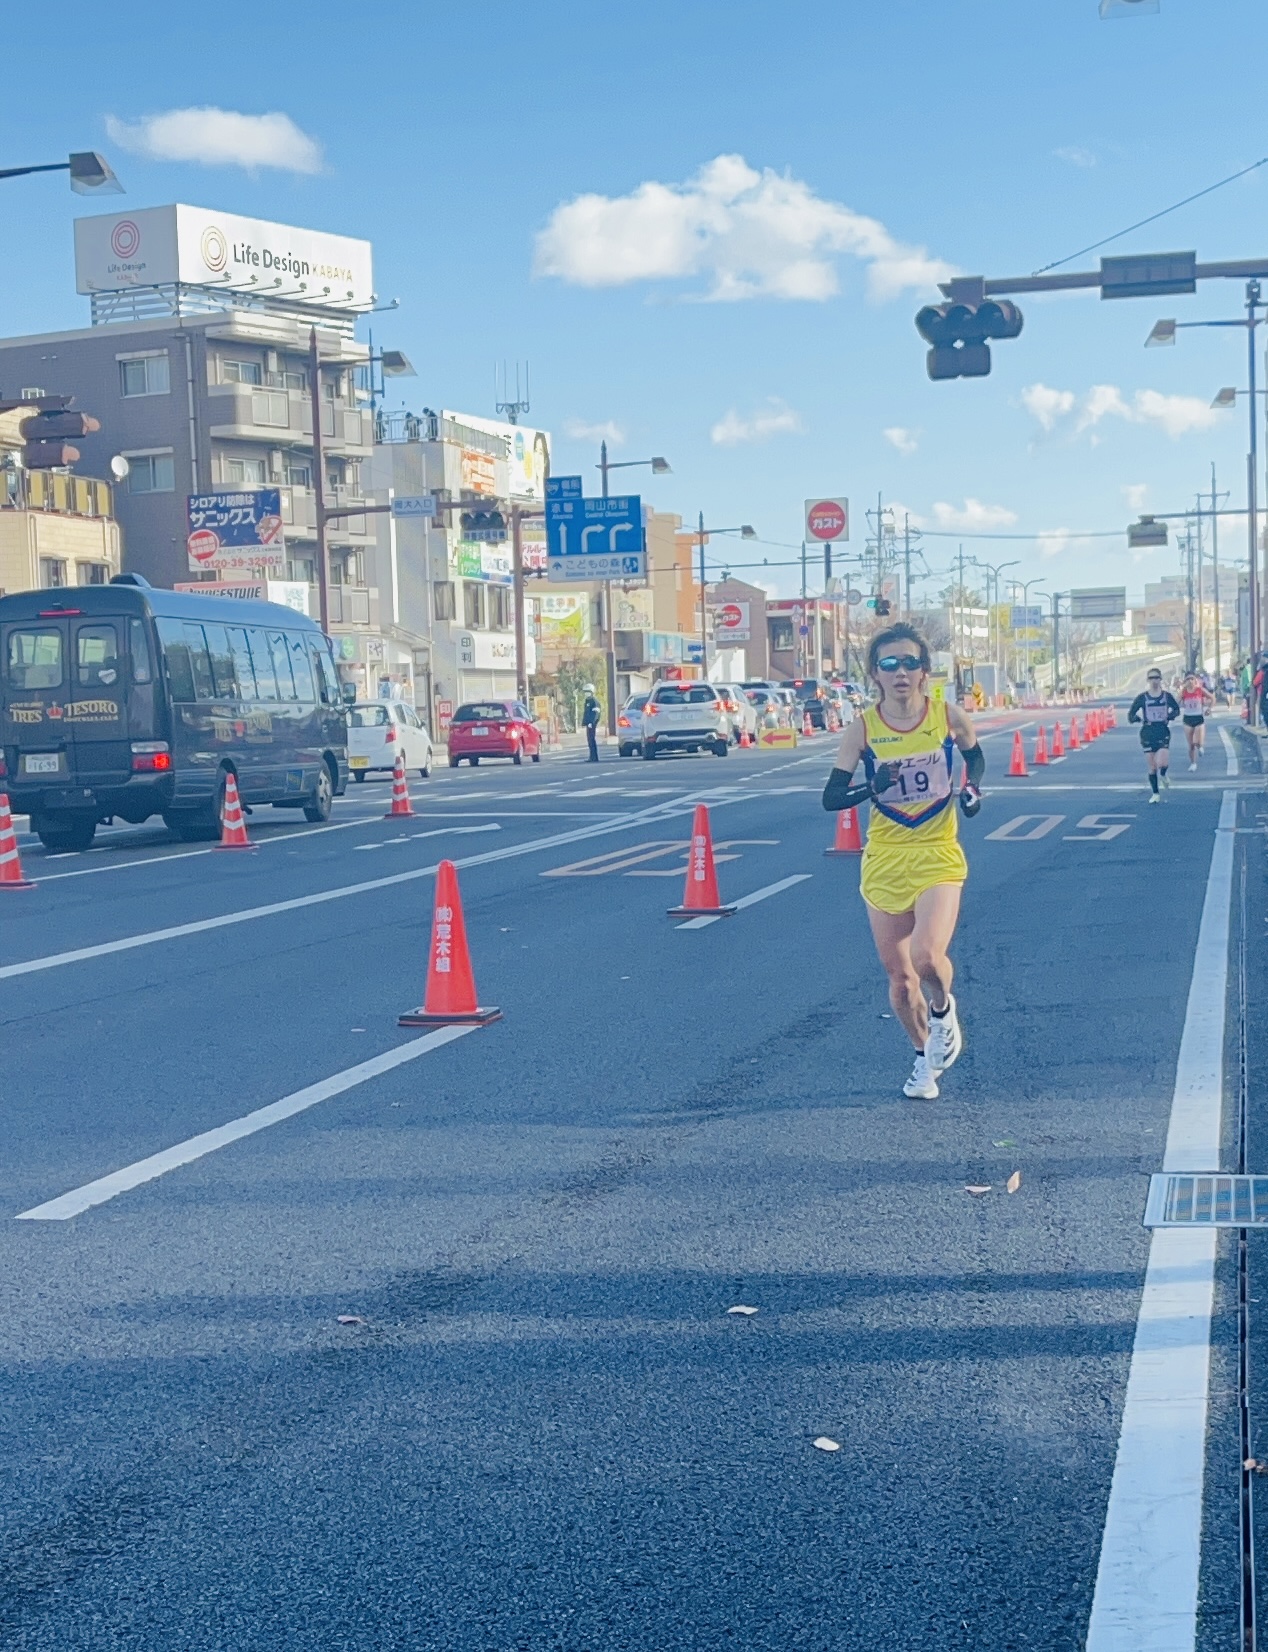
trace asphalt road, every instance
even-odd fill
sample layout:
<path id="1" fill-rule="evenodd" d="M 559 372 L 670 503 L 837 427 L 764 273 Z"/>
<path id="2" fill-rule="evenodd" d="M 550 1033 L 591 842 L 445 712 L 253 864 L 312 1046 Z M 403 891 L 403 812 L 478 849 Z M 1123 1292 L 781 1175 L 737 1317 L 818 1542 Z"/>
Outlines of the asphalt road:
<path id="1" fill-rule="evenodd" d="M 1141 1220 L 1147 1174 L 1160 1163 L 1222 795 L 1235 792 L 1242 826 L 1256 827 L 1262 779 L 1228 775 L 1221 741 L 1152 808 L 1135 733 L 1124 728 L 1024 781 L 1002 778 L 1016 716 L 989 719 L 987 806 L 963 831 L 972 868 L 955 956 L 967 1049 L 933 1104 L 901 1097 L 911 1060 L 872 954 L 853 861 L 824 858 L 832 824 L 818 804 L 834 741 L 787 753 L 451 771 L 414 784 L 415 818 L 385 822 L 386 783 L 354 788 L 325 829 L 259 810 L 251 856 L 171 844 L 160 827 L 105 832 L 89 855 L 49 856 L 22 840 L 34 892 L 0 894 L 3 1171 L 0 1229 L 0 1640 L 10 1652 L 312 1648 L 557 1652 L 681 1649 L 1081 1648 L 1085 1640 L 1149 1242 Z M 396 1027 L 421 999 L 434 865 L 457 859 L 480 995 L 504 1020 L 444 1043 Z M 1234 1652 L 1237 1485 L 1217 1325 L 1199 1645 Z M 725 898 L 776 890 L 725 921 L 685 931 L 664 914 L 679 899 L 691 809 L 708 800 Z M 75 1216 L 14 1219 L 288 1097 L 291 1114 L 117 1192 L 98 1188 Z"/>

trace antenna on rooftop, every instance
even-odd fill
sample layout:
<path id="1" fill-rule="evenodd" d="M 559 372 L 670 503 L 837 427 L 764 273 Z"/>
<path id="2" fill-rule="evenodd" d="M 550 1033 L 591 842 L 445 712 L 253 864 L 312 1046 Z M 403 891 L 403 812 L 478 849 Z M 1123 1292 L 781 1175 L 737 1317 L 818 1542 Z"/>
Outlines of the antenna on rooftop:
<path id="1" fill-rule="evenodd" d="M 520 363 L 516 363 L 516 392 L 513 401 L 509 396 L 508 370 L 504 361 L 500 370 L 500 392 L 498 384 L 498 373 L 495 368 L 495 405 L 497 413 L 506 417 L 511 424 L 518 424 L 520 414 L 530 411 L 529 388 L 529 363 L 525 360 L 524 367 L 523 388 L 521 396 Z"/>

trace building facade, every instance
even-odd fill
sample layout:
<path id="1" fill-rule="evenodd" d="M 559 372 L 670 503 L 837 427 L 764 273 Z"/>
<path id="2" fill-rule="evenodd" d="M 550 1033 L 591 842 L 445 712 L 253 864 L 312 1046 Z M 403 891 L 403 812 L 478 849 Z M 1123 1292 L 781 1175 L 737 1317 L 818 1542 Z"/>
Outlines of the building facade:
<path id="1" fill-rule="evenodd" d="M 19 458 L 24 444 L 19 425 L 34 410 L 29 404 L 0 413 L 0 596 L 26 590 L 105 584 L 121 569 L 120 532 L 113 515 L 112 488 L 105 481 L 60 471 L 24 471 Z"/>

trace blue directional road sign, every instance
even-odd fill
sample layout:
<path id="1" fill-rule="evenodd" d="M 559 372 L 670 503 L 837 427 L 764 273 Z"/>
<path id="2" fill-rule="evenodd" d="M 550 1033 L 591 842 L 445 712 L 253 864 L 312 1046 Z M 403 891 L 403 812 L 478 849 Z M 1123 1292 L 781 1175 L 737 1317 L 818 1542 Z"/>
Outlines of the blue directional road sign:
<path id="1" fill-rule="evenodd" d="M 548 579 L 555 582 L 644 579 L 647 575 L 641 497 L 589 498 L 563 493 L 561 489 L 546 498 Z M 571 478 L 551 478 L 551 484 L 570 482 Z"/>

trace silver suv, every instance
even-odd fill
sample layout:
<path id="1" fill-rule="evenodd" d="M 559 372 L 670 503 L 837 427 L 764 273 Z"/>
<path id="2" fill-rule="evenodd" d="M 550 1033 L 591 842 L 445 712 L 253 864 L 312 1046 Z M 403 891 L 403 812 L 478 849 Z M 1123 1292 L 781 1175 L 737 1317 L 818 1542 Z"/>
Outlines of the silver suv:
<path id="1" fill-rule="evenodd" d="M 731 714 L 715 685 L 698 681 L 658 683 L 651 692 L 642 714 L 642 756 L 649 760 L 667 750 L 686 750 L 693 753 L 707 748 L 720 757 L 727 756 L 732 734 Z"/>

